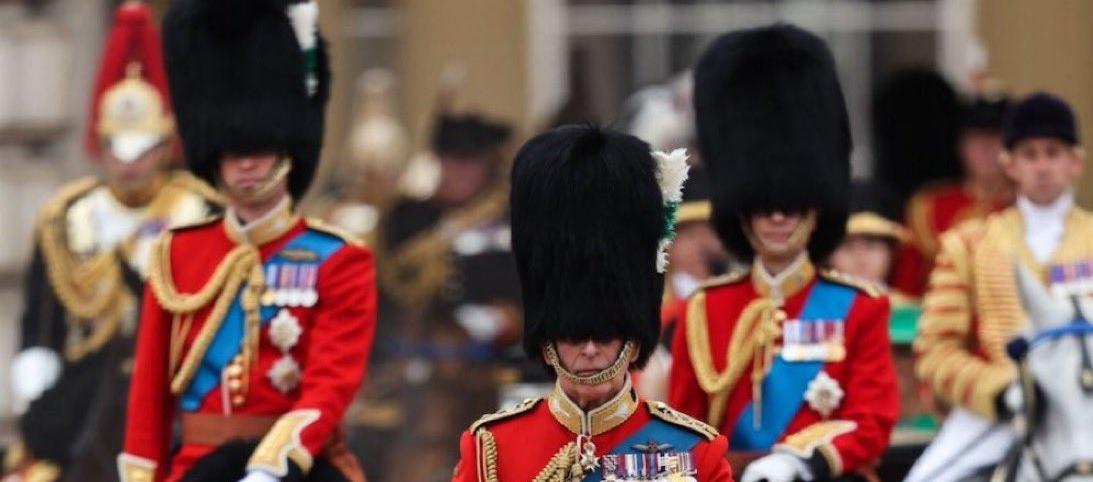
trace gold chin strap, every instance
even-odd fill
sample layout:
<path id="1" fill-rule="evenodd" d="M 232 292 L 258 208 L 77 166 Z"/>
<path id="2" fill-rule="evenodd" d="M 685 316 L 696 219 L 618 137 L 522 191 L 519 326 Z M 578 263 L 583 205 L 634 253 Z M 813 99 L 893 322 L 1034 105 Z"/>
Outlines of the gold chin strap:
<path id="1" fill-rule="evenodd" d="M 617 358 L 611 366 L 597 373 L 586 376 L 580 376 L 571 372 L 564 368 L 552 343 L 545 344 L 545 354 L 547 363 L 553 367 L 558 375 L 574 383 L 582 385 L 599 385 L 615 378 L 618 374 L 626 369 L 629 365 L 631 355 L 633 351 L 633 342 L 628 341 L 624 345 Z"/>
<path id="2" fill-rule="evenodd" d="M 218 188 L 230 197 L 246 203 L 262 201 L 266 200 L 281 181 L 287 177 L 291 170 L 291 160 L 287 157 L 283 157 L 278 160 L 278 163 L 267 178 L 259 185 L 253 188 L 247 189 L 239 189 L 228 186 L 220 179 L 218 179 Z"/>
<path id="3" fill-rule="evenodd" d="M 744 231 L 750 243 L 757 254 L 780 255 L 797 252 L 805 248 L 816 224 L 817 214 L 815 209 L 810 209 L 800 221 L 787 240 L 784 248 L 776 250 L 766 245 L 753 234 L 746 219 L 742 221 L 744 225 Z"/>

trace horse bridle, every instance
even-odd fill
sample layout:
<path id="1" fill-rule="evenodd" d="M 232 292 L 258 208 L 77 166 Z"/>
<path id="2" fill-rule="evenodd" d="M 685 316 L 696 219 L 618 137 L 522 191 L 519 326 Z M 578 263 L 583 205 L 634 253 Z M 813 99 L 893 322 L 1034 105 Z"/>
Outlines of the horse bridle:
<path id="1" fill-rule="evenodd" d="M 1080 460 L 1073 462 L 1052 478 L 1047 474 L 1040 459 L 1032 445 L 1032 439 L 1037 416 L 1035 383 L 1027 368 L 1026 354 L 1037 345 L 1064 337 L 1078 337 L 1093 336 L 1093 325 L 1082 315 L 1077 298 L 1072 297 L 1077 319 L 1068 324 L 1049 328 L 1035 333 L 1031 340 L 1020 338 L 1015 339 L 1008 348 L 1009 353 L 1018 364 L 1022 389 L 1025 401 L 1024 406 L 1027 426 L 1021 450 L 1030 462 L 1042 482 L 1057 482 L 1072 475 L 1093 475 L 1093 460 Z M 1085 342 L 1080 343 L 1081 365 L 1078 382 L 1086 396 L 1093 394 L 1093 359 Z M 1015 472 L 1019 467 L 1019 463 L 1014 468 Z"/>

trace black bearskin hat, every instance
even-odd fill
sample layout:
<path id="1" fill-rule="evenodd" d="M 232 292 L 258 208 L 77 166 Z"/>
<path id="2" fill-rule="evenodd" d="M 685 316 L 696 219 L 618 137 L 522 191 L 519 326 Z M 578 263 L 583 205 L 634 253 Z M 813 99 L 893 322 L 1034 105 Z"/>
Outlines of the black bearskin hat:
<path id="1" fill-rule="evenodd" d="M 164 50 L 170 92 L 188 166 L 195 174 L 215 184 L 221 155 L 230 152 L 243 153 L 273 151 L 281 152 L 291 157 L 292 167 L 289 177 L 289 190 L 297 200 L 305 193 L 316 170 L 320 155 L 325 108 L 329 93 L 330 72 L 324 43 L 317 33 L 301 27 L 301 40 L 315 42 L 305 52 L 287 11 L 305 2 L 298 0 L 174 0 L 164 18 Z"/>
<path id="2" fill-rule="evenodd" d="M 961 121 L 961 128 L 966 131 L 970 130 L 987 131 L 998 133 L 1002 131 L 1003 120 L 1010 103 L 1009 98 L 1004 96 L 987 97 L 983 96 L 975 96 L 964 105 Z"/>
<path id="3" fill-rule="evenodd" d="M 487 119 L 477 114 L 468 114 L 458 115 L 444 114 L 438 117 L 434 129 L 432 143 L 432 150 L 439 155 L 468 156 L 478 156 L 495 151 L 506 143 L 510 139 L 512 131 L 508 125 Z"/>
<path id="4" fill-rule="evenodd" d="M 257 441 L 236 440 L 223 444 L 208 454 L 197 460 L 182 478 L 182 482 L 214 482 L 235 481 L 243 479 L 246 475 L 246 467 L 251 456 L 258 445 Z M 284 481 L 313 482 L 349 482 L 346 477 L 323 457 L 317 457 L 307 476 L 303 475 L 297 466 L 290 462 L 289 476 L 279 479 Z"/>
<path id="5" fill-rule="evenodd" d="M 1045 92 L 1039 92 L 1030 95 L 1018 102 L 1007 114 L 1005 118 L 1003 133 L 1004 144 L 1007 150 L 1011 149 L 1022 140 L 1034 137 L 1046 137 L 1059 139 L 1071 145 L 1080 145 L 1076 118 L 1068 104 L 1060 98 Z"/>
<path id="6" fill-rule="evenodd" d="M 643 366 L 655 348 L 659 332 L 659 312 L 664 280 L 656 265 L 659 241 L 664 230 L 665 208 L 656 173 L 657 165 L 647 144 L 636 137 L 596 127 L 569 125 L 543 133 L 528 141 L 516 155 L 511 177 L 511 210 L 512 244 L 521 283 L 524 312 L 524 347 L 531 359 L 540 359 L 543 345 L 558 340 L 634 340 L 641 351 L 635 365 Z"/>
<path id="7" fill-rule="evenodd" d="M 957 179 L 960 175 L 961 164 L 958 156 L 957 141 L 960 123 L 960 104 L 955 89 L 939 74 L 931 69 L 913 68 L 894 73 L 879 85 L 874 95 L 872 123 L 876 172 L 875 177 L 892 187 L 902 201 L 925 183 L 945 179 Z"/>
<path id="8" fill-rule="evenodd" d="M 845 104 L 830 51 L 821 39 L 793 25 L 776 25 L 733 32 L 718 38 L 703 54 L 696 66 L 694 100 L 699 144 L 712 186 L 713 224 L 726 247 L 739 258 L 747 261 L 755 255 L 744 228 L 749 215 L 774 211 L 803 212 L 814 208 L 817 212 L 817 226 L 807 245 L 812 259 L 823 260 L 842 239 L 847 218 L 851 139 Z"/>

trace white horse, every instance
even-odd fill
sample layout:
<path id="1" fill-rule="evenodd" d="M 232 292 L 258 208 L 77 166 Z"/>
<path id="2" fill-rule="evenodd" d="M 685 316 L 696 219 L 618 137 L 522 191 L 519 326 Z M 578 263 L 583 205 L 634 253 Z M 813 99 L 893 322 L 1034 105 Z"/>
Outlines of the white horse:
<path id="1" fill-rule="evenodd" d="M 1020 412 L 1016 419 L 1023 435 L 1009 457 L 997 470 L 991 480 L 1019 482 L 1093 481 L 1093 300 L 1085 300 L 1076 296 L 1062 298 L 1054 296 L 1023 266 L 1018 266 L 1016 276 L 1021 303 L 1029 317 L 1027 338 L 1011 345 L 1011 353 L 1019 363 L 1021 374 L 1021 396 L 1009 404 Z"/>

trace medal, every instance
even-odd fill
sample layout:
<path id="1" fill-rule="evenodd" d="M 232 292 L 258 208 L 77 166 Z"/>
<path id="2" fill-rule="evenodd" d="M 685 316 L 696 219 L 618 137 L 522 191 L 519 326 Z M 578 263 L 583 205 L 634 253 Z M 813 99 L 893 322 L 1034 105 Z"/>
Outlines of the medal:
<path id="1" fill-rule="evenodd" d="M 291 274 L 289 278 L 290 282 L 286 299 L 287 306 L 296 307 L 300 306 L 302 298 L 301 284 L 304 265 L 294 264 L 291 268 Z"/>
<path id="2" fill-rule="evenodd" d="M 265 289 L 260 299 L 261 304 L 267 306 L 273 305 L 275 302 L 275 294 L 274 292 L 278 277 L 278 264 L 271 264 L 266 266 L 265 277 Z"/>
<path id="3" fill-rule="evenodd" d="M 302 300 L 302 305 L 306 307 L 311 307 L 315 305 L 318 300 L 317 285 L 317 281 L 318 265 L 314 264 L 309 264 L 306 269 L 305 286 L 304 294 Z"/>
<path id="4" fill-rule="evenodd" d="M 793 319 L 784 321 L 782 328 L 782 345 L 780 352 L 783 359 L 789 362 L 813 361 L 836 362 L 844 360 L 846 356 L 846 350 L 844 344 L 844 320 L 805 320 Z"/>
<path id="5" fill-rule="evenodd" d="M 306 274 L 309 264 L 299 264 L 296 268 L 292 293 L 290 300 L 291 306 L 298 307 L 303 305 L 306 290 L 305 286 L 306 280 Z"/>
<path id="6" fill-rule="evenodd" d="M 643 451 L 639 453 L 613 454 L 605 455 L 599 458 L 600 475 L 604 481 L 656 481 L 689 482 L 695 481 L 694 477 L 697 473 L 690 452 L 667 452 Z M 650 444 L 640 444 L 645 448 L 652 449 Z M 671 445 L 665 444 L 666 450 L 670 450 Z M 636 445 L 631 447 L 635 449 L 640 445 Z"/>
<path id="7" fill-rule="evenodd" d="M 294 266 L 288 263 L 281 265 L 280 269 L 278 285 L 274 293 L 275 304 L 278 306 L 287 306 L 289 293 L 289 288 L 293 274 L 293 270 Z"/>

